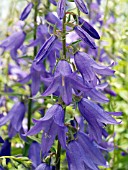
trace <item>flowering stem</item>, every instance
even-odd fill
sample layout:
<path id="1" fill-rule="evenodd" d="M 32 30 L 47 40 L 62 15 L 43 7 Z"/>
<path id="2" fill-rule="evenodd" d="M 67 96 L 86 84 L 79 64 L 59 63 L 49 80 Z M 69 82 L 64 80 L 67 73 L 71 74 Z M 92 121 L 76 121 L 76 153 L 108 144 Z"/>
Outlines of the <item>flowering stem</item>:
<path id="1" fill-rule="evenodd" d="M 63 42 L 62 40 L 63 46 L 63 55 L 66 60 L 66 23 L 65 25 L 66 21 L 66 14 L 63 19 Z"/>
<path id="2" fill-rule="evenodd" d="M 57 148 L 56 161 L 56 168 L 54 169 L 59 170 L 60 170 L 60 158 L 61 154 L 60 156 L 61 152 L 61 145 L 59 141 L 58 142 Z"/>
<path id="3" fill-rule="evenodd" d="M 28 105 L 28 131 L 30 129 L 31 123 L 32 109 L 32 101 L 31 96 L 32 98 L 31 90 L 30 88 L 30 97 Z M 36 39 L 37 25 L 37 21 L 38 7 L 38 2 L 35 2 L 34 9 L 35 10 L 34 15 L 34 32 L 33 36 L 34 40 Z M 37 53 L 37 48 L 35 45 L 34 50 L 33 57 L 34 59 Z"/>

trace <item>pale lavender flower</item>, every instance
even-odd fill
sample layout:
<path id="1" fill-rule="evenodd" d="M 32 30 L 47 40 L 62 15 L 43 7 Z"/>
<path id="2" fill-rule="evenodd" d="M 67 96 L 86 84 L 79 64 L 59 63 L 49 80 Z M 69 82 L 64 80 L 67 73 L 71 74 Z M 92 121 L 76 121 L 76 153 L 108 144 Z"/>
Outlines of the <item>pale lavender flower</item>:
<path id="1" fill-rule="evenodd" d="M 0 126 L 2 126 L 8 122 L 10 119 L 10 122 L 13 128 L 18 132 L 19 132 L 22 126 L 22 123 L 26 110 L 25 106 L 23 102 L 17 102 L 11 109 L 8 114 L 0 119 Z"/>
<path id="2" fill-rule="evenodd" d="M 0 45 L 0 49 L 1 48 L 5 51 L 9 50 L 11 55 L 12 59 L 16 60 L 17 58 L 16 59 L 17 55 L 17 51 L 22 45 L 25 39 L 26 35 L 26 33 L 22 31 L 21 31 L 14 33 L 8 37 L 4 40 L 2 42 Z"/>

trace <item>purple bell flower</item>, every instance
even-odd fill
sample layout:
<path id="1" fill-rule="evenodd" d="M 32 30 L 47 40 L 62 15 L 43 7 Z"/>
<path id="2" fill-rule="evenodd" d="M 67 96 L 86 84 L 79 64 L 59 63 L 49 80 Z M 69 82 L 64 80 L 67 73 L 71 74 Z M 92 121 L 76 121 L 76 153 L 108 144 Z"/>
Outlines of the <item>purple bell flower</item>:
<path id="1" fill-rule="evenodd" d="M 81 24 L 81 28 L 89 34 L 92 38 L 96 39 L 100 39 L 100 37 L 98 33 L 90 24 L 80 17 L 78 15 L 78 21 L 80 26 Z"/>
<path id="2" fill-rule="evenodd" d="M 38 120 L 34 120 L 35 126 L 30 129 L 26 134 L 27 136 L 32 135 L 34 135 L 38 133 L 42 130 L 43 130 L 42 141 L 42 142 L 41 146 L 43 155 L 47 154 L 51 147 L 55 139 L 56 135 L 58 135 L 58 138 L 63 148 L 66 148 L 66 139 L 65 134 L 64 117 L 64 111 L 61 105 L 56 104 L 54 105 L 48 109 L 44 117 Z"/>
<path id="3" fill-rule="evenodd" d="M 4 141 L 0 135 L 0 143 L 4 143 Z"/>
<path id="4" fill-rule="evenodd" d="M 32 80 L 31 87 L 32 96 L 36 95 L 40 88 L 41 80 L 41 74 L 42 76 L 45 72 L 43 64 L 39 63 L 41 64 L 38 64 L 38 67 L 33 61 L 33 63 L 30 69 L 30 74 L 29 74 L 25 77 L 19 81 L 20 83 L 24 84 L 30 81 L 30 78 Z"/>
<path id="5" fill-rule="evenodd" d="M 66 0 L 59 0 L 57 6 L 57 13 L 59 18 L 62 19 L 63 19 L 63 18 L 65 14 Z"/>
<path id="6" fill-rule="evenodd" d="M 78 35 L 85 43 L 89 45 L 90 48 L 95 49 L 96 49 L 96 46 L 92 39 L 84 30 L 84 29 L 79 26 L 75 26 L 74 29 L 75 31 Z"/>
<path id="7" fill-rule="evenodd" d="M 84 80 L 85 81 L 90 82 L 88 81 L 93 81 L 96 76 L 96 72 L 98 74 L 107 76 L 114 75 L 114 73 L 115 71 L 110 69 L 109 67 L 100 65 L 95 62 L 90 56 L 89 58 L 89 55 L 83 52 L 79 52 L 79 51 L 75 53 L 74 57 L 76 65 Z"/>
<path id="8" fill-rule="evenodd" d="M 88 11 L 86 6 L 83 0 L 74 0 L 75 3 L 79 10 L 86 14 L 88 14 Z"/>
<path id="9" fill-rule="evenodd" d="M 10 119 L 10 122 L 13 128 L 18 132 L 19 132 L 22 126 L 22 122 L 25 114 L 26 109 L 24 103 L 22 102 L 17 102 L 11 109 L 8 114 L 0 119 L 0 126 L 2 126 L 8 122 Z"/>
<path id="10" fill-rule="evenodd" d="M 11 154 L 11 142 L 9 140 L 8 138 L 7 141 L 6 139 L 0 150 L 0 156 L 10 156 Z M 6 163 L 10 162 L 9 161 L 8 157 L 6 160 Z"/>
<path id="11" fill-rule="evenodd" d="M 87 169 L 92 170 L 98 170 L 98 165 L 105 166 L 106 166 L 106 162 L 99 149 L 95 146 L 94 145 L 92 141 L 91 142 L 89 138 L 85 133 L 81 132 L 78 132 L 77 137 L 76 135 L 76 140 L 74 140 L 70 141 L 67 147 L 66 152 L 68 164 L 70 170 L 79 170 L 77 169 L 83 170 Z"/>
<path id="12" fill-rule="evenodd" d="M 26 33 L 22 31 L 18 31 L 20 32 L 13 33 L 11 36 L 7 37 L 5 40 L 4 39 L 0 45 L 0 49 L 1 48 L 5 51 L 9 50 L 11 55 L 12 59 L 16 60 L 17 55 L 17 51 L 22 45 L 25 39 L 26 35 Z"/>
<path id="13" fill-rule="evenodd" d="M 55 43 L 56 39 L 57 41 L 57 36 L 53 35 L 42 45 L 42 46 L 39 51 L 34 60 L 34 61 L 37 65 L 40 61 L 45 59 L 51 51 L 52 48 Z"/>
<path id="14" fill-rule="evenodd" d="M 20 20 L 24 21 L 28 16 L 30 14 L 31 10 L 33 7 L 34 6 L 32 2 L 28 3 L 28 4 L 25 8 L 21 14 L 20 19 Z"/>
<path id="15" fill-rule="evenodd" d="M 105 111 L 99 106 L 95 103 L 90 100 L 83 98 L 78 104 L 79 110 L 83 117 L 85 118 L 89 125 L 89 135 L 95 140 L 99 143 L 100 143 L 102 139 L 102 135 L 103 129 L 104 124 L 118 124 L 121 122 L 117 122 L 114 118 L 109 115 L 113 114 L 111 115 L 116 115 L 118 116 L 122 114 L 122 112 L 107 112 Z"/>
<path id="16" fill-rule="evenodd" d="M 41 160 L 40 155 L 41 148 L 40 144 L 34 141 L 30 146 L 28 153 L 28 156 L 29 158 L 32 162 L 32 166 L 33 170 L 35 170 L 36 167 L 41 164 Z"/>
<path id="17" fill-rule="evenodd" d="M 68 62 L 64 60 L 61 61 L 59 61 L 59 62 L 56 69 L 55 76 L 50 78 L 42 78 L 42 81 L 47 82 L 51 83 L 50 84 L 48 88 L 46 90 L 42 95 L 45 96 L 47 96 L 54 93 L 54 92 L 58 91 L 60 96 L 61 96 L 66 105 L 69 105 L 72 101 L 72 89 L 77 90 L 83 91 L 86 92 L 91 89 L 91 88 L 85 85 L 84 85 L 78 81 L 74 73 L 73 74 L 70 66 Z"/>

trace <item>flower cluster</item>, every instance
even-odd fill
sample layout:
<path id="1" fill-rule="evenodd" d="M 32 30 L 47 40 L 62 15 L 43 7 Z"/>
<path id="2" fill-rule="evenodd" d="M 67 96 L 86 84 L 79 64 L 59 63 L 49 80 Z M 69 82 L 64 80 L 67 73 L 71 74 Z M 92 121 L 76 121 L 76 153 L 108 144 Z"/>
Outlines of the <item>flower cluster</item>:
<path id="1" fill-rule="evenodd" d="M 50 164 L 56 155 L 56 161 L 53 166 L 57 167 L 60 160 L 60 156 L 58 157 L 59 150 L 53 152 L 51 149 L 55 140 L 58 140 L 58 146 L 60 145 L 65 150 L 69 169 L 74 170 L 78 169 L 83 170 L 87 169 L 92 170 L 98 170 L 98 166 L 107 166 L 107 162 L 102 155 L 102 150 L 107 150 L 107 143 L 103 142 L 108 135 L 105 129 L 106 124 L 120 124 L 110 115 L 120 116 L 122 112 L 107 112 L 102 108 L 101 103 L 105 103 L 109 101 L 105 95 L 104 90 L 108 85 L 108 83 L 104 82 L 104 77 L 113 76 L 115 71 L 110 68 L 114 65 L 105 66 L 96 62 L 87 52 L 87 48 L 93 51 L 97 50 L 97 47 L 93 39 L 100 39 L 100 36 L 93 26 L 78 15 L 67 10 L 68 6 L 66 0 L 54 1 L 56 0 L 50 0 L 48 3 L 57 6 L 56 14 L 57 12 L 58 16 L 57 18 L 52 12 L 47 12 L 45 15 L 45 22 L 37 25 L 35 37 L 26 47 L 28 49 L 32 47 L 37 50 L 39 45 L 39 49 L 36 55 L 27 62 L 31 63 L 29 74 L 26 74 L 17 82 L 21 84 L 22 88 L 26 88 L 24 84 L 28 83 L 31 92 L 27 99 L 29 100 L 28 107 L 28 114 L 30 114 L 31 107 L 34 108 L 36 101 L 32 102 L 32 97 L 36 97 L 37 93 L 41 93 L 41 98 L 44 98 L 43 102 L 45 114 L 39 119 L 33 119 L 34 126 L 28 129 L 28 130 L 25 134 L 21 134 L 25 130 L 22 124 L 25 116 L 26 109 L 27 109 L 25 101 L 20 101 L 15 104 L 6 116 L 0 117 L 0 126 L 4 125 L 10 120 L 10 133 L 9 135 L 10 139 L 15 136 L 16 133 L 20 133 L 22 138 L 26 143 L 26 136 L 38 135 L 42 130 L 41 141 L 41 145 L 34 141 L 29 148 L 29 157 L 32 162 L 32 168 L 37 170 L 44 169 L 49 169 L 53 168 Z M 14 33 L 3 41 L 0 46 L 4 51 L 9 49 L 12 57 L 16 62 L 18 60 L 17 51 L 22 46 L 26 36 L 25 30 L 21 30 L 21 31 Z M 20 20 L 24 21 L 30 13 L 33 7 L 39 8 L 41 2 L 36 3 L 34 1 L 27 4 L 20 17 Z M 89 14 L 84 0 L 73 0 L 79 12 L 83 12 L 85 14 Z M 69 43 L 66 41 L 66 37 L 71 31 L 75 31 L 76 41 Z M 74 113 L 76 109 L 85 124 L 82 129 Z M 72 110 L 72 115 L 69 120 L 66 120 L 67 112 L 67 106 L 75 106 Z M 53 101 L 49 103 L 49 95 L 52 95 Z M 29 123 L 31 122 L 30 117 L 33 116 L 28 115 Z M 4 142 L 2 138 L 0 136 L 0 141 Z M 84 50 L 82 43 L 84 43 L 85 47 Z M 40 158 L 40 152 L 43 159 Z M 27 66 L 26 61 L 24 61 L 25 65 Z M 97 4 L 101 4 L 99 0 Z M 46 69 L 47 64 L 49 67 Z M 66 25 L 68 26 L 66 31 Z M 3 153 L 1 150 L 1 156 Z"/>

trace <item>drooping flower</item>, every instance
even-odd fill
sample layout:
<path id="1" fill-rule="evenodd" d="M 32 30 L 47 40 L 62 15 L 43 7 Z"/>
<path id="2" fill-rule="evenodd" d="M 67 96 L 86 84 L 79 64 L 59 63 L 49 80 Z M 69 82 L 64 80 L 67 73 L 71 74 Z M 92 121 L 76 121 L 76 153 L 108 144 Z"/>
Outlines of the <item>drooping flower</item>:
<path id="1" fill-rule="evenodd" d="M 88 14 L 88 11 L 86 6 L 83 0 L 74 0 L 75 3 L 79 10 L 86 14 Z"/>
<path id="2" fill-rule="evenodd" d="M 56 40 L 57 40 L 57 36 L 53 35 L 42 45 L 42 46 L 36 56 L 34 60 L 34 61 L 37 65 L 40 61 L 45 59 L 51 51 L 53 46 L 54 45 Z"/>
<path id="3" fill-rule="evenodd" d="M 73 74 L 70 66 L 68 62 L 64 60 L 62 60 L 58 63 L 54 77 L 48 78 L 42 78 L 42 81 L 47 82 L 50 84 L 46 90 L 42 95 L 44 96 L 48 96 L 48 95 L 52 94 L 57 91 L 59 94 L 57 95 L 61 96 L 66 105 L 69 105 L 72 101 L 72 89 L 77 90 L 83 91 L 85 92 L 91 89 L 91 88 L 85 85 L 84 85 L 78 81 L 74 73 Z"/>
<path id="4" fill-rule="evenodd" d="M 31 10 L 33 7 L 34 6 L 32 2 L 31 2 L 29 3 L 28 3 L 26 7 L 24 9 L 20 16 L 20 20 L 24 21 L 28 16 L 30 14 Z"/>
<path id="5" fill-rule="evenodd" d="M 101 142 L 102 138 L 102 136 L 104 124 L 118 124 L 121 122 L 117 122 L 114 118 L 109 115 L 113 114 L 111 115 L 118 115 L 116 116 L 123 114 L 120 112 L 107 112 L 105 111 L 99 106 L 95 103 L 90 100 L 84 98 L 79 102 L 78 103 L 79 110 L 82 115 L 88 123 L 89 134 L 91 138 L 95 140 L 99 143 Z"/>
<path id="6" fill-rule="evenodd" d="M 0 48 L 4 49 L 2 50 L 5 51 L 9 50 L 11 55 L 12 59 L 16 60 L 17 58 L 16 59 L 17 55 L 17 51 L 22 45 L 25 39 L 26 35 L 26 33 L 22 31 L 18 31 L 18 32 L 12 34 L 12 35 L 8 37 L 4 40 L 2 42 L 0 45 Z"/>
<path id="7" fill-rule="evenodd" d="M 100 39 L 100 37 L 97 31 L 86 21 L 80 17 L 78 15 L 78 21 L 80 26 L 81 24 L 81 28 L 89 34 L 92 38 L 96 39 Z"/>
<path id="8" fill-rule="evenodd" d="M 23 102 L 17 102 L 11 109 L 8 114 L 0 119 L 0 126 L 6 125 L 5 124 L 10 120 L 10 122 L 11 126 L 15 129 L 15 131 L 19 132 L 22 126 L 22 121 L 24 117 L 26 110 L 25 106 Z"/>
<path id="9" fill-rule="evenodd" d="M 95 79 L 96 75 L 96 73 L 100 75 L 105 75 L 107 76 L 114 75 L 114 73 L 115 71 L 110 69 L 109 67 L 100 65 L 95 62 L 90 56 L 89 58 L 89 55 L 83 52 L 79 52 L 79 51 L 75 53 L 74 57 L 76 65 L 79 71 L 83 77 L 84 81 L 93 81 Z"/>
<path id="10" fill-rule="evenodd" d="M 66 0 L 59 0 L 57 6 L 57 10 L 58 16 L 60 19 L 64 19 L 63 18 L 65 14 Z"/>
<path id="11" fill-rule="evenodd" d="M 61 105 L 56 104 L 47 110 L 47 111 L 44 117 L 38 120 L 34 120 L 35 126 L 30 129 L 26 134 L 27 136 L 32 135 L 34 135 L 38 133 L 42 130 L 43 130 L 42 141 L 42 142 L 41 146 L 43 155 L 47 154 L 51 147 L 55 139 L 56 135 L 58 135 L 58 138 L 63 148 L 66 148 L 65 128 L 64 123 L 64 111 Z"/>
<path id="12" fill-rule="evenodd" d="M 84 42 L 89 45 L 89 47 L 93 48 L 91 49 L 96 49 L 96 46 L 92 39 L 84 30 L 85 29 L 83 29 L 79 26 L 75 26 L 74 29 L 75 31 Z"/>
<path id="13" fill-rule="evenodd" d="M 29 160 L 30 158 L 32 162 L 32 166 L 33 170 L 35 170 L 36 167 L 41 164 L 40 152 L 41 150 L 40 144 L 34 141 L 30 146 L 28 153 Z"/>
<path id="14" fill-rule="evenodd" d="M 79 170 L 77 169 L 83 170 L 87 169 L 92 170 L 98 170 L 98 166 L 100 165 L 102 166 L 106 166 L 106 162 L 99 149 L 95 146 L 94 145 L 92 141 L 90 141 L 89 137 L 84 133 L 79 131 L 76 135 L 76 139 L 69 142 L 67 147 L 66 152 L 68 164 L 70 170 Z"/>
<path id="15" fill-rule="evenodd" d="M 31 87 L 32 96 L 36 95 L 40 88 L 41 80 L 41 75 L 44 75 L 45 72 L 44 67 L 42 63 L 38 64 L 38 67 L 35 63 L 34 61 L 30 69 L 30 74 L 29 74 L 22 79 L 18 81 L 23 84 L 24 84 L 30 81 L 31 80 L 32 80 Z"/>

